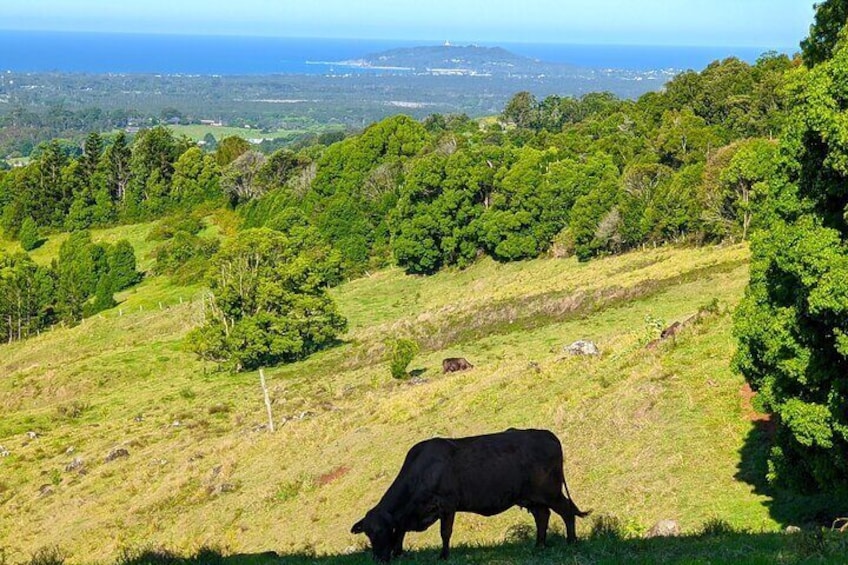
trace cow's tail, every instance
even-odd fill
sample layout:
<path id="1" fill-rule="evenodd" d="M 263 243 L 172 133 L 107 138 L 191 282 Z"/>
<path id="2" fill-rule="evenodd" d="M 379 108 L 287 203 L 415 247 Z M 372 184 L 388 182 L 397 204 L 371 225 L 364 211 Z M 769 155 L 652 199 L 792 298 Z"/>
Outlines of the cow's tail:
<path id="1" fill-rule="evenodd" d="M 576 516 L 582 518 L 587 516 L 591 514 L 591 511 L 581 511 L 576 505 L 573 500 L 571 496 L 563 473 L 563 485 L 565 492 L 567 498 Z"/>

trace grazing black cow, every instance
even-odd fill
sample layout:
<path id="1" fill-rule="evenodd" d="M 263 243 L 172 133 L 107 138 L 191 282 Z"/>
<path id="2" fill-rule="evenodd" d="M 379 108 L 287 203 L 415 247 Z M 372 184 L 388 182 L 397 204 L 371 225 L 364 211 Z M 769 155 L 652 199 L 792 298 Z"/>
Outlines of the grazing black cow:
<path id="1" fill-rule="evenodd" d="M 445 358 L 442 363 L 443 369 L 443 373 L 455 372 L 467 370 L 473 368 L 474 366 L 464 358 Z"/>
<path id="2" fill-rule="evenodd" d="M 537 546 L 544 546 L 551 509 L 564 519 L 569 543 L 576 541 L 575 523 L 577 516 L 587 516 L 572 502 L 564 479 L 562 447 L 558 439 L 551 431 L 510 429 L 500 433 L 455 439 L 435 438 L 418 443 L 411 448 L 397 477 L 377 505 L 352 527 L 351 533 L 365 533 L 370 540 L 374 557 L 377 561 L 385 562 L 402 553 L 403 536 L 410 531 L 424 531 L 440 519 L 442 544 L 440 559 L 448 559 L 450 539 L 456 512 L 469 512 L 487 516 L 498 514 L 516 505 L 525 508 L 534 516 L 537 529 Z"/>

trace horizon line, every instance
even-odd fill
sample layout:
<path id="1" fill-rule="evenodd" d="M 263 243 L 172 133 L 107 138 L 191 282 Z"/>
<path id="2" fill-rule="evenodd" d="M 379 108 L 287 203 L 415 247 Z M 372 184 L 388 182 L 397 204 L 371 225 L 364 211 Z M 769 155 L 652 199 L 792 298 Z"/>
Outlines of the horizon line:
<path id="1" fill-rule="evenodd" d="M 407 44 L 421 42 L 430 46 L 434 45 L 443 46 L 447 40 L 455 47 L 479 44 L 485 44 L 489 46 L 501 44 L 514 45 L 552 45 L 591 46 L 636 47 L 683 48 L 764 49 L 763 53 L 773 50 L 781 52 L 788 52 L 792 49 L 800 50 L 800 45 L 708 44 L 662 43 L 631 43 L 601 42 L 597 43 L 556 41 L 552 40 L 538 41 L 512 39 L 494 40 L 467 39 L 451 40 L 428 38 L 411 39 L 382 37 L 362 37 L 315 35 L 280 35 L 214 32 L 210 33 L 199 32 L 139 31 L 124 31 L 84 30 L 16 28 L 0 27 L 0 33 L 39 33 L 109 35 L 156 36 L 181 37 L 236 38 L 311 40 L 402 42 Z"/>

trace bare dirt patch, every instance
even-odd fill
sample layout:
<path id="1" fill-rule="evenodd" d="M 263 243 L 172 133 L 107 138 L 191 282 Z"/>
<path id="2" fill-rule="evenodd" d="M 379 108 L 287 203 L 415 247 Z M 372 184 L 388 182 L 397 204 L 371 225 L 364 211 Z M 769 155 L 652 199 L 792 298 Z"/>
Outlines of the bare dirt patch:
<path id="1" fill-rule="evenodd" d="M 325 486 L 333 482 L 346 475 L 350 471 L 350 467 L 342 465 L 330 471 L 319 476 L 316 481 L 319 486 Z"/>
<path id="2" fill-rule="evenodd" d="M 772 423 L 773 419 L 771 414 L 761 413 L 754 409 L 752 402 L 757 393 L 753 391 L 749 384 L 745 383 L 740 389 L 741 405 L 743 416 L 747 421 L 756 422 L 763 422 Z"/>

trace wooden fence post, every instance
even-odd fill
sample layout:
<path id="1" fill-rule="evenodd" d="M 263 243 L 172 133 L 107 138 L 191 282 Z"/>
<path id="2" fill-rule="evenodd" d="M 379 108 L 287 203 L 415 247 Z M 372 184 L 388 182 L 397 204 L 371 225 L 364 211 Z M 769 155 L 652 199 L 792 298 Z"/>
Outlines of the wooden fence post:
<path id="1" fill-rule="evenodd" d="M 267 411 L 270 432 L 274 432 L 274 426 L 272 414 L 271 404 L 266 384 L 263 367 L 259 369 L 260 381 L 264 396 L 264 400 Z"/>

